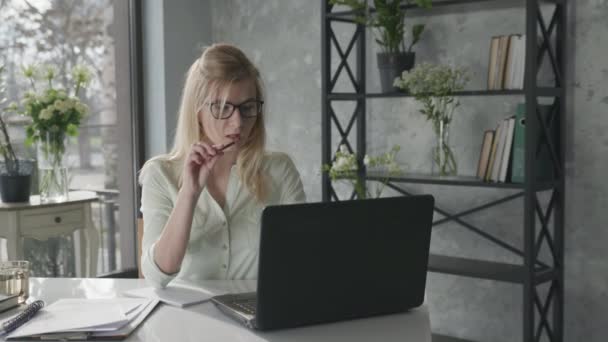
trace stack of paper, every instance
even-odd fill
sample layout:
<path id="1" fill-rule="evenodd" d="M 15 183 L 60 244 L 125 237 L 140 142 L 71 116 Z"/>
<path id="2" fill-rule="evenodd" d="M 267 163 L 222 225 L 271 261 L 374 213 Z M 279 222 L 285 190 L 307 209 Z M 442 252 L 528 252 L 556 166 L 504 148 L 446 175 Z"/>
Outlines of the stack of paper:
<path id="1" fill-rule="evenodd" d="M 124 337 L 137 327 L 160 301 L 153 299 L 128 298 L 92 299 L 68 298 L 70 299 L 61 299 L 44 308 L 28 322 L 7 336 L 6 339 L 25 338 L 50 339 L 73 338 L 80 335 L 84 339 L 95 337 Z"/>

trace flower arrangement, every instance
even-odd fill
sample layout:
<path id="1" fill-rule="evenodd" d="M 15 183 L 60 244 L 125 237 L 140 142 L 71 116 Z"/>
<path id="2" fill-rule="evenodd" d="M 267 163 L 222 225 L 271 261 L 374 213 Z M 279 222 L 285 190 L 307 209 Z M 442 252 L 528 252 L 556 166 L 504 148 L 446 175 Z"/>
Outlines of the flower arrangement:
<path id="1" fill-rule="evenodd" d="M 438 169 L 439 175 L 453 175 L 457 173 L 457 163 L 448 141 L 449 126 L 455 110 L 460 104 L 458 99 L 454 96 L 454 92 L 462 90 L 469 79 L 466 69 L 453 67 L 446 65 L 436 65 L 424 62 L 418 65 L 410 71 L 405 71 L 400 78 L 396 79 L 394 85 L 412 94 L 422 105 L 421 113 L 426 116 L 428 120 L 432 121 L 434 131 L 439 141 L 433 151 L 433 163 Z"/>
<path id="2" fill-rule="evenodd" d="M 382 186 L 376 187 L 373 193 L 368 188 L 364 186 L 364 181 L 358 176 L 358 164 L 357 155 L 349 151 L 348 147 L 341 144 L 339 149 L 336 153 L 334 162 L 329 165 L 323 165 L 323 171 L 327 173 L 332 181 L 345 180 L 349 181 L 353 186 L 359 199 L 371 198 L 372 196 L 376 198 L 380 197 L 390 177 L 398 176 L 402 171 L 400 167 L 396 162 L 395 157 L 401 147 L 396 145 L 388 152 L 375 157 L 373 156 L 365 155 L 362 162 L 365 167 L 369 169 L 382 169 L 386 171 L 385 176 L 380 182 Z"/>
<path id="3" fill-rule="evenodd" d="M 39 70 L 33 66 L 29 66 L 23 69 L 23 73 L 30 83 L 31 91 L 25 93 L 20 113 L 31 118 L 32 122 L 26 128 L 27 139 L 26 143 L 30 145 L 41 140 L 48 133 L 54 133 L 58 136 L 62 135 L 77 136 L 79 126 L 88 113 L 88 106 L 82 102 L 78 96 L 81 89 L 85 88 L 90 81 L 90 74 L 87 68 L 80 66 L 73 67 L 72 73 L 73 91 L 71 96 L 69 90 L 54 86 L 53 81 L 57 74 L 56 69 L 49 65 L 41 76 L 47 86 L 38 94 L 36 84 L 39 77 Z M 55 147 L 62 148 L 66 147 L 56 141 Z"/>
<path id="4" fill-rule="evenodd" d="M 68 89 L 55 85 L 53 82 L 57 75 L 56 69 L 48 65 L 43 71 L 33 66 L 23 67 L 23 73 L 31 86 L 31 90 L 25 93 L 19 106 L 13 105 L 15 111 L 30 118 L 31 122 L 26 128 L 26 145 L 38 144 L 38 160 L 41 198 L 44 202 L 47 195 L 51 197 L 56 193 L 67 196 L 67 171 L 63 164 L 67 136 L 77 136 L 79 127 L 82 121 L 88 114 L 88 106 L 79 99 L 79 92 L 89 84 L 91 76 L 88 69 L 82 66 L 73 67 L 71 75 L 72 89 Z M 43 86 L 39 88 L 41 81 Z"/>

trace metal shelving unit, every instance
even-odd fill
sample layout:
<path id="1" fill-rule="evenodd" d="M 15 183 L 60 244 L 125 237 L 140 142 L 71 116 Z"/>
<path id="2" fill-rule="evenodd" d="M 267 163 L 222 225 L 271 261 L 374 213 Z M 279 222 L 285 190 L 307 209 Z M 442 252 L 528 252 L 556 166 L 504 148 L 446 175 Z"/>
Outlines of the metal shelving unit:
<path id="1" fill-rule="evenodd" d="M 432 223 L 434 227 L 449 222 L 454 222 L 521 258 L 522 264 L 513 264 L 432 254 L 429 261 L 429 270 L 433 272 L 512 283 L 522 285 L 523 309 L 522 341 L 528 342 L 545 340 L 563 342 L 564 290 L 564 159 L 565 124 L 565 93 L 564 89 L 566 22 L 566 0 L 444 0 L 433 2 L 433 9 L 440 7 L 446 9 L 474 3 L 496 3 L 503 5 L 524 6 L 526 19 L 526 37 L 542 37 L 540 45 L 533 39 L 526 39 L 526 58 L 524 90 L 470 90 L 458 92 L 456 96 L 519 96 L 524 98 L 526 110 L 525 182 L 521 184 L 511 183 L 489 183 L 467 176 L 447 177 L 413 174 L 389 178 L 388 186 L 406 196 L 411 195 L 402 185 L 408 183 L 505 189 L 519 191 L 488 203 L 457 213 L 452 213 L 436 205 L 435 210 L 445 217 Z M 360 157 L 366 154 L 366 99 L 407 97 L 412 95 L 400 92 L 384 93 L 368 93 L 366 89 L 366 28 L 354 21 L 354 11 L 334 11 L 328 0 L 322 0 L 322 164 L 330 164 L 336 151 L 332 149 L 343 143 Z M 513 246 L 466 221 L 463 216 L 523 198 L 523 221 L 513 224 L 522 228 L 523 246 Z M 537 181 L 535 166 L 541 149 L 547 149 L 551 156 L 554 181 Z M 348 102 L 354 104 L 354 110 L 346 125 L 341 124 L 332 107 L 333 102 Z M 554 85 L 540 87 L 538 80 L 539 67 L 545 58 L 549 60 L 554 76 Z M 335 23 L 354 25 L 354 33 L 346 44 L 341 44 L 331 25 Z M 324 201 L 341 200 L 335 191 L 327 174 L 322 174 L 322 195 Z M 353 91 L 346 93 L 333 91 L 338 79 L 345 72 L 352 85 Z M 369 181 L 387 179 L 382 173 L 367 172 L 360 159 L 358 176 Z M 540 98 L 553 100 L 549 117 L 543 117 L 538 110 Z M 548 25 L 540 11 L 541 4 L 551 7 L 552 15 Z M 540 204 L 539 192 L 550 192 L 550 199 L 545 207 Z M 540 260 L 539 253 L 543 246 L 547 246 L 550 260 Z M 559 129 L 559 138 L 556 142 L 548 138 L 553 127 Z M 434 335 L 434 341 L 463 341 L 440 335 Z M 338 144 L 332 144 L 332 127 L 340 134 Z M 353 147 L 347 137 L 356 129 L 356 143 Z M 338 67 L 332 71 L 332 58 L 338 58 Z M 349 57 L 355 61 L 355 67 L 351 68 Z M 416 7 L 410 4 L 403 4 L 407 8 Z M 353 190 L 350 199 L 357 197 Z M 333 56 L 332 45 L 338 55 Z"/>
<path id="2" fill-rule="evenodd" d="M 413 95 L 400 92 L 389 92 L 387 93 L 369 93 L 365 94 L 351 93 L 334 93 L 328 94 L 328 99 L 333 100 L 353 100 L 363 98 L 387 98 L 410 97 Z M 452 93 L 456 96 L 494 96 L 517 95 L 525 95 L 525 90 L 468 90 L 466 91 L 461 91 Z M 561 89 L 555 88 L 540 87 L 535 90 L 538 97 L 559 97 L 561 94 Z"/>

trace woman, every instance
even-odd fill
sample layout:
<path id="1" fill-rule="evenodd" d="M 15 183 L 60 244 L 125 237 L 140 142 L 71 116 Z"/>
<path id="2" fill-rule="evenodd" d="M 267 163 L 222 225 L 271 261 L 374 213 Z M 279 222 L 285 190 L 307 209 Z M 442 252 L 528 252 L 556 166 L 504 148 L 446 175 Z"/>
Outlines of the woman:
<path id="1" fill-rule="evenodd" d="M 269 153 L 265 151 L 264 96 L 259 72 L 241 50 L 229 44 L 215 44 L 206 49 L 189 69 L 183 90 L 174 145 L 170 153 L 153 158 L 143 166 L 140 176 L 144 229 L 141 266 L 143 275 L 155 286 L 163 287 L 176 277 L 192 281 L 207 279 L 256 279 L 257 269 L 261 210 L 268 205 L 304 202 L 305 196 L 299 174 L 290 158 L 282 153 Z"/>

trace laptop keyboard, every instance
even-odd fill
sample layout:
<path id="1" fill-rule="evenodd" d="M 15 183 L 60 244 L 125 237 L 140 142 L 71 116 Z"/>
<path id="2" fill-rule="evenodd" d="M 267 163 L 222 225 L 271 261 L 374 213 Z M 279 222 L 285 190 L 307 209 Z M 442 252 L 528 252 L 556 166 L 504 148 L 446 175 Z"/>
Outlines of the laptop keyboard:
<path id="1" fill-rule="evenodd" d="M 254 299 L 247 299 L 233 302 L 234 308 L 238 310 L 242 311 L 248 314 L 253 315 L 255 316 L 257 304 L 257 299 L 253 298 Z"/>
<path id="2" fill-rule="evenodd" d="M 223 301 L 226 305 L 237 311 L 239 311 L 251 315 L 255 316 L 256 312 L 257 304 L 257 298 L 256 293 L 249 293 L 245 294 L 231 295 L 232 298 L 225 298 Z"/>

